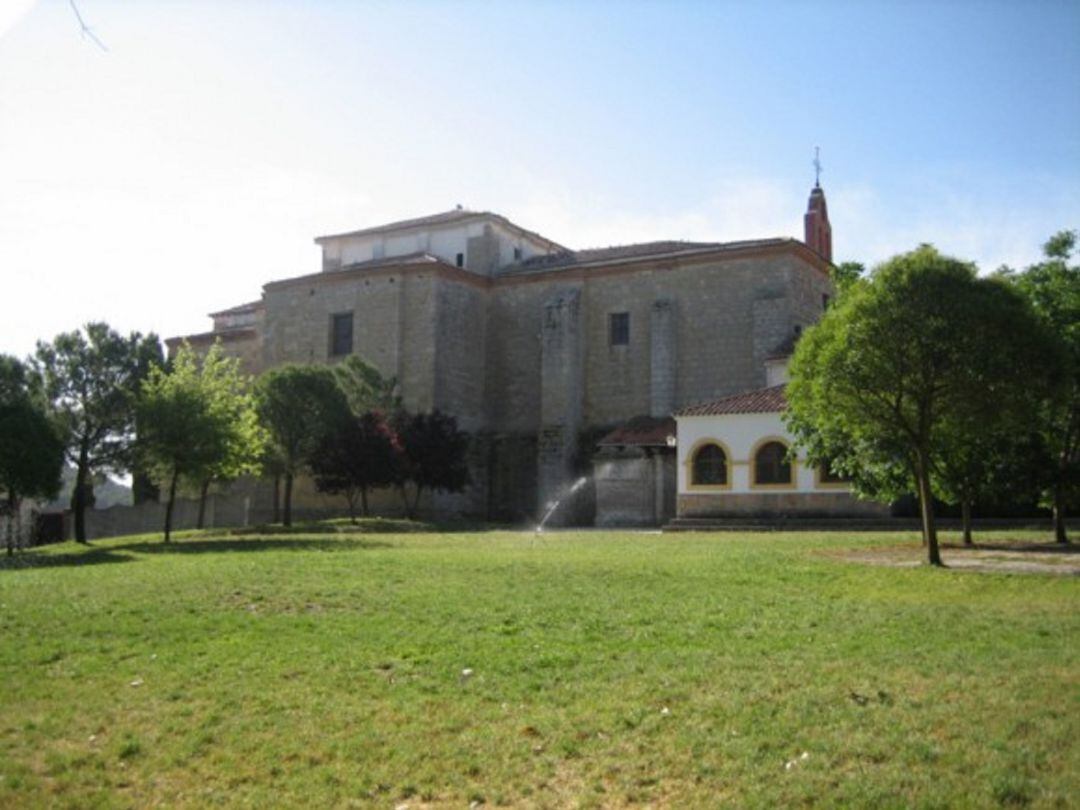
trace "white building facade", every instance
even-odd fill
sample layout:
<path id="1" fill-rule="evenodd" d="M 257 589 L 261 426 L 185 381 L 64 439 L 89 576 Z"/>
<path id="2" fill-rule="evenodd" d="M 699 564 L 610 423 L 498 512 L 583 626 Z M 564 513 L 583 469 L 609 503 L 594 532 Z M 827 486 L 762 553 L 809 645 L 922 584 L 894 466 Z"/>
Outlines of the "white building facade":
<path id="1" fill-rule="evenodd" d="M 806 462 L 781 418 L 786 406 L 783 383 L 686 408 L 676 413 L 677 433 L 677 518 L 716 517 L 878 517 L 888 515 L 886 506 L 856 499 L 844 480 Z"/>

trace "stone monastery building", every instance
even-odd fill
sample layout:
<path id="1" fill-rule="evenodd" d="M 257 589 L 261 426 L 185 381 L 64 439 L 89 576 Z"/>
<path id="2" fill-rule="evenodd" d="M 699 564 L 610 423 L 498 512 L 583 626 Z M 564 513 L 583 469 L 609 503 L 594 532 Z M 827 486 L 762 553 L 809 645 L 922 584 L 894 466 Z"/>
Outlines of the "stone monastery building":
<path id="1" fill-rule="evenodd" d="M 831 234 L 824 193 L 816 184 L 805 215 L 805 239 L 771 238 L 722 243 L 663 241 L 575 251 L 495 214 L 461 209 L 314 239 L 323 252 L 320 272 L 266 283 L 260 300 L 213 314 L 213 331 L 169 340 L 171 350 L 184 340 L 203 348 L 217 339 L 254 374 L 282 363 L 332 363 L 354 353 L 398 379 L 405 406 L 411 410 L 439 409 L 454 415 L 473 436 L 470 464 L 472 484 L 461 496 L 437 496 L 432 506 L 495 519 L 531 519 L 581 475 L 596 473 L 596 487 L 587 487 L 565 519 L 580 522 L 661 522 L 675 513 L 676 487 L 673 414 L 689 407 L 766 387 L 768 364 L 789 353 L 800 330 L 818 318 L 830 300 Z M 298 507 L 317 508 L 318 495 Z"/>

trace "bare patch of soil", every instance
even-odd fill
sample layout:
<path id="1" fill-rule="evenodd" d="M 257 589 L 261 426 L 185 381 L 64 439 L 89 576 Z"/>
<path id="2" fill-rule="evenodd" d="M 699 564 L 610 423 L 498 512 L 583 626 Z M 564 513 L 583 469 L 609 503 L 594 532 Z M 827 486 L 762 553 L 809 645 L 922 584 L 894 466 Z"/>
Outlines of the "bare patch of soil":
<path id="1" fill-rule="evenodd" d="M 1018 573 L 1080 576 L 1080 544 L 1071 544 L 1016 542 L 996 542 L 970 546 L 941 544 L 941 557 L 948 568 L 996 573 Z M 890 567 L 914 567 L 925 563 L 926 551 L 921 545 L 904 545 L 868 549 L 846 550 L 829 554 L 846 561 Z"/>

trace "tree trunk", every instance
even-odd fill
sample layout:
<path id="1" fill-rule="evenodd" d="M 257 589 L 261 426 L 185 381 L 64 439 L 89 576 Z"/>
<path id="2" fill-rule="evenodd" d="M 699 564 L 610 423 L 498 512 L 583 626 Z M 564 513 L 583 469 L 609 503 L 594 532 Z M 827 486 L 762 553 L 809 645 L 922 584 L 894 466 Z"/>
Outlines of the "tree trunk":
<path id="1" fill-rule="evenodd" d="M 398 488 L 402 498 L 404 506 L 406 518 L 411 519 L 412 517 L 410 506 L 410 503 L 406 487 L 403 483 Z"/>
<path id="2" fill-rule="evenodd" d="M 285 472 L 285 479 L 284 502 L 283 526 L 287 527 L 291 527 L 292 523 L 291 506 L 291 500 L 293 485 L 293 474 L 290 472 Z"/>
<path id="3" fill-rule="evenodd" d="M 14 489 L 8 492 L 8 516 L 6 537 L 7 553 L 9 557 L 14 555 L 15 539 L 15 526 L 16 516 L 18 509 L 18 501 Z"/>
<path id="4" fill-rule="evenodd" d="M 170 482 L 169 494 L 166 508 L 164 534 L 164 542 L 167 543 L 171 542 L 171 536 L 173 508 L 174 507 L 178 478 L 178 472 L 175 467 Z"/>
<path id="5" fill-rule="evenodd" d="M 204 528 L 205 509 L 209 486 L 211 482 L 209 477 L 202 482 L 200 493 L 200 499 L 197 520 L 197 524 L 196 528 L 200 529 Z"/>
<path id="6" fill-rule="evenodd" d="M 939 551 L 935 522 L 932 493 L 929 474 L 929 461 L 926 452 L 920 452 L 917 474 L 917 481 L 924 537 L 927 547 L 929 564 L 936 566 L 944 566 Z"/>
<path id="7" fill-rule="evenodd" d="M 365 518 L 369 516 L 368 494 L 367 487 L 361 487 L 360 492 L 361 496 L 362 514 Z"/>
<path id="8" fill-rule="evenodd" d="M 86 493 L 85 489 L 88 475 L 88 449 L 84 442 L 80 448 L 80 453 L 77 465 L 75 488 L 73 493 L 72 506 L 74 514 L 74 529 L 76 542 L 87 544 L 85 521 Z"/>
<path id="9" fill-rule="evenodd" d="M 357 522 L 355 511 L 355 505 L 357 497 L 355 490 L 349 489 L 346 496 L 348 505 L 350 522 L 355 526 Z"/>
<path id="10" fill-rule="evenodd" d="M 422 488 L 417 484 L 412 510 L 408 517 L 415 520 L 418 513 L 419 502 L 421 497 Z"/>
<path id="11" fill-rule="evenodd" d="M 1055 486 L 1054 491 L 1054 498 L 1052 510 L 1054 535 L 1056 543 L 1065 544 L 1069 543 L 1066 526 L 1066 513 L 1065 500 L 1060 486 Z"/>
<path id="12" fill-rule="evenodd" d="M 969 499 L 962 499 L 961 504 L 961 509 L 963 536 L 963 542 L 965 546 L 973 546 L 972 531 L 972 505 Z"/>
<path id="13" fill-rule="evenodd" d="M 281 478 L 281 473 L 276 473 L 274 477 L 273 500 L 272 509 L 273 513 L 272 518 L 272 522 L 276 524 L 280 522 L 281 516 L 280 498 L 281 494 L 280 490 Z"/>

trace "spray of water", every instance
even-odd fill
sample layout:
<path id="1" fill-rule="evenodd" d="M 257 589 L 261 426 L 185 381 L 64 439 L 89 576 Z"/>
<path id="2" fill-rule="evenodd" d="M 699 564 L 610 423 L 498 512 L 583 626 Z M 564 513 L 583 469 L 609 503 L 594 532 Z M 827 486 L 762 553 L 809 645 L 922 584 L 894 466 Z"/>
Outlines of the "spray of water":
<path id="1" fill-rule="evenodd" d="M 541 520 L 537 525 L 534 532 L 538 534 L 542 532 L 546 523 L 564 501 L 580 490 L 588 481 L 588 476 L 583 476 L 576 481 L 569 489 L 560 496 L 547 504 L 547 509 Z"/>

